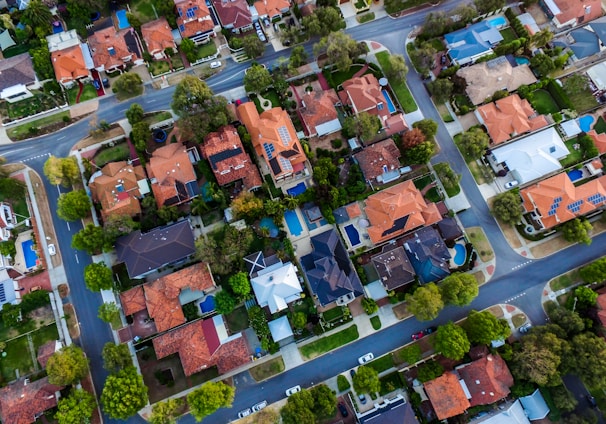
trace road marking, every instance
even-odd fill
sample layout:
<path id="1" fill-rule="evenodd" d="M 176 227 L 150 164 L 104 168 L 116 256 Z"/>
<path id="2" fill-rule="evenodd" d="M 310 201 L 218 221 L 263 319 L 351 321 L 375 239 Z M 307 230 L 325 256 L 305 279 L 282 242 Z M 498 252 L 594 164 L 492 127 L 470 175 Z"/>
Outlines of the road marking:
<path id="1" fill-rule="evenodd" d="M 70 222 L 66 222 L 66 224 L 69 232 L 70 231 L 71 233 L 71 229 L 69 223 Z"/>
<path id="2" fill-rule="evenodd" d="M 533 262 L 532 260 L 529 260 L 525 262 L 515 266 L 510 269 L 515 270 L 516 270 L 529 264 Z"/>
<path id="3" fill-rule="evenodd" d="M 120 112 L 124 112 L 128 110 L 128 108 L 124 108 L 120 110 Z"/>
<path id="4" fill-rule="evenodd" d="M 146 103 L 152 103 L 156 101 L 158 99 L 149 99 L 151 100 L 147 100 Z"/>
<path id="5" fill-rule="evenodd" d="M 79 264 L 79 260 L 77 254 L 75 254 L 75 258 L 77 263 Z"/>
<path id="6" fill-rule="evenodd" d="M 520 294 L 512 297 L 506 300 L 505 299 L 505 303 L 510 303 L 515 300 L 526 295 L 526 292 L 524 292 Z"/>
<path id="7" fill-rule="evenodd" d="M 43 154 L 35 156 L 25 159 L 24 159 L 19 162 L 24 163 L 26 163 L 25 162 L 41 158 L 41 157 L 50 156 L 48 155 L 50 154 L 47 153 Z"/>
<path id="8" fill-rule="evenodd" d="M 65 136 L 61 136 L 63 137 L 60 137 L 56 140 L 58 141 L 63 139 L 67 137 Z"/>

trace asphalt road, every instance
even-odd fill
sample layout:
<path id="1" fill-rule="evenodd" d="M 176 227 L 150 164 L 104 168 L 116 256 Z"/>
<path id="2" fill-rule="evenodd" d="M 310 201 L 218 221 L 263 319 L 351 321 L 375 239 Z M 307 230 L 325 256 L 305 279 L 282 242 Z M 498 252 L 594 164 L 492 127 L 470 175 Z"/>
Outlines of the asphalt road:
<path id="1" fill-rule="evenodd" d="M 459 215 L 465 226 L 482 226 L 491 242 L 496 255 L 496 273 L 490 283 L 483 286 L 477 299 L 467 308 L 446 308 L 432 326 L 465 317 L 470 309 L 481 309 L 516 297 L 511 303 L 521 307 L 535 324 L 544 322 L 544 315 L 540 305 L 540 297 L 543 286 L 552 277 L 604 255 L 605 234 L 595 238 L 591 247 L 573 246 L 546 259 L 534 261 L 512 272 L 513 267 L 527 260 L 511 250 L 491 215 L 474 182 L 415 71 L 409 66 L 408 84 L 424 116 L 440 123 L 437 137 L 442 151 L 433 161 L 447 161 L 456 172 L 462 175 L 461 184 L 473 208 Z M 372 351 L 377 357 L 410 341 L 410 334 L 430 325 L 409 319 L 375 334 L 259 384 L 254 383 L 247 372 L 237 375 L 238 387 L 233 408 L 220 410 L 208 418 L 208 422 L 221 423 L 235 419 L 237 412 L 263 399 L 272 402 L 284 397 L 284 390 L 297 384 L 308 387 L 357 365 L 356 358 L 362 353 Z M 78 223 L 68 225 L 54 215 L 53 219 L 71 291 L 70 297 L 76 308 L 82 331 L 79 342 L 89 357 L 95 387 L 99 396 L 107 374 L 103 368 L 100 354 L 102 346 L 113 339 L 108 326 L 97 318 L 97 310 L 102 301 L 100 295 L 86 290 L 83 281 L 83 269 L 92 260 L 85 253 L 71 249 L 71 238 L 82 226 Z M 24 142 L 0 146 L 0 154 L 12 162 L 22 161 L 41 174 L 46 156 L 38 157 L 46 152 L 59 156 L 67 156 L 72 145 L 88 133 L 90 119 L 83 120 L 56 133 Z M 396 20 L 385 18 L 345 31 L 357 39 L 378 41 L 395 53 L 405 54 L 404 44 L 405 38 L 413 26 L 422 24 L 426 12 L 450 11 L 460 2 L 446 2 L 434 8 Z M 147 86 L 143 96 L 119 104 L 114 97 L 101 99 L 96 119 L 113 122 L 124 118 L 124 113 L 131 103 L 139 103 L 147 111 L 169 109 L 174 86 L 159 91 Z M 241 85 L 242 75 L 248 64 L 235 64 L 230 62 L 226 69 L 207 80 L 213 90 L 219 93 Z M 270 49 L 258 62 L 269 65 L 275 63 L 279 57 L 288 57 L 289 51 L 275 52 Z M 44 179 L 51 210 L 56 210 L 58 190 Z M 179 422 L 194 423 L 192 416 L 185 416 Z M 132 423 L 144 422 L 137 416 L 127 420 Z M 304 45 L 310 53 L 312 42 Z M 104 422 L 119 422 L 106 417 Z"/>

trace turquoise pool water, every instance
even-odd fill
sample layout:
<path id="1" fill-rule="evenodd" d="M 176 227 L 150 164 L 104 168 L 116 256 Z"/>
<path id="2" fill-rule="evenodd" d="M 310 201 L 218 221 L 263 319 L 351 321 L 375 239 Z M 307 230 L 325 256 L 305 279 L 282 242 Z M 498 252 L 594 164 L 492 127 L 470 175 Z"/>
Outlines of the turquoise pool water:
<path id="1" fill-rule="evenodd" d="M 130 24 L 127 18 L 126 14 L 126 10 L 122 9 L 116 12 L 116 17 L 118 21 L 118 28 L 120 29 L 124 29 L 130 27 Z"/>
<path id="2" fill-rule="evenodd" d="M 303 229 L 301 224 L 295 211 L 291 210 L 287 210 L 284 214 L 284 218 L 287 224 L 289 231 L 292 235 L 296 237 L 301 234 Z"/>
<path id="3" fill-rule="evenodd" d="M 495 28 L 499 28 L 504 26 L 508 23 L 507 22 L 504 16 L 499 16 L 497 17 L 496 17 L 487 21 L 487 22 L 491 27 Z"/>
<path id="4" fill-rule="evenodd" d="M 453 259 L 452 258 L 453 262 L 456 266 L 460 266 L 464 265 L 466 257 L 466 250 L 464 245 L 458 243 L 454 245 L 455 255 Z"/>
<path id="5" fill-rule="evenodd" d="M 279 231 L 272 218 L 266 217 L 265 217 L 260 220 L 260 222 L 259 226 L 262 228 L 267 228 L 269 232 L 269 236 L 273 238 L 278 236 Z"/>
<path id="6" fill-rule="evenodd" d="M 515 60 L 518 65 L 520 65 L 529 64 L 530 62 L 528 58 L 522 57 L 515 57 Z"/>
<path id="7" fill-rule="evenodd" d="M 387 90 L 382 90 L 383 97 L 385 98 L 387 104 L 388 110 L 391 113 L 395 113 L 396 111 L 396 109 L 393 102 L 388 93 Z"/>
<path id="8" fill-rule="evenodd" d="M 25 264 L 28 269 L 36 266 L 38 257 L 33 245 L 33 240 L 30 239 L 22 242 L 22 248 L 24 256 Z"/>
<path id="9" fill-rule="evenodd" d="M 591 130 L 591 126 L 595 120 L 593 116 L 589 115 L 585 115 L 578 118 L 577 121 L 582 131 L 586 133 L 590 131 Z"/>

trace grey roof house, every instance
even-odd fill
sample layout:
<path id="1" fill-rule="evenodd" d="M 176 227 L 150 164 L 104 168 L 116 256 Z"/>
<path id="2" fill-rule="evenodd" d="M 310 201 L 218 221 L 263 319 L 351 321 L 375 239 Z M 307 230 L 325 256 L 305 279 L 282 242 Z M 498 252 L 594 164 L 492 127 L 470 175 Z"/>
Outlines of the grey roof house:
<path id="1" fill-rule="evenodd" d="M 415 279 L 415 272 L 402 246 L 384 245 L 381 253 L 371 257 L 371 261 L 377 272 L 380 280 L 385 289 L 389 291 L 401 287 L 414 281 Z"/>
<path id="2" fill-rule="evenodd" d="M 30 55 L 27 52 L 7 59 L 0 60 L 0 98 L 9 102 L 14 102 L 33 97 L 31 90 L 38 89 L 41 85 L 35 73 Z"/>
<path id="3" fill-rule="evenodd" d="M 322 306 L 336 302 L 341 305 L 347 304 L 364 293 L 362 284 L 351 262 L 341 239 L 335 230 L 333 229 L 310 238 L 313 249 L 312 253 L 301 257 L 301 263 L 311 290 Z"/>
<path id="4" fill-rule="evenodd" d="M 140 278 L 163 266 L 184 260 L 195 253 L 194 236 L 189 220 L 183 220 L 174 224 L 157 228 L 147 233 L 142 233 L 138 230 L 116 240 L 116 251 L 118 262 L 125 263 L 130 278 Z"/>
<path id="5" fill-rule="evenodd" d="M 415 232 L 412 238 L 408 239 L 404 244 L 404 248 L 421 282 L 426 283 L 443 279 L 450 274 L 449 263 L 451 256 L 447 247 L 436 229 L 432 227 L 425 227 Z"/>

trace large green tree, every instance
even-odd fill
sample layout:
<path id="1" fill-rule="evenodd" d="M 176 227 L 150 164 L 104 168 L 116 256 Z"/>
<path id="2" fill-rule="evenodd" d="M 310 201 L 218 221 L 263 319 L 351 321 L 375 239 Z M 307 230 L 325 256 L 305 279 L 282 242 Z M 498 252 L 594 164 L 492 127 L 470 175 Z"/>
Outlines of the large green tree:
<path id="1" fill-rule="evenodd" d="M 493 11 L 495 11 L 504 7 L 506 3 L 505 0 L 474 0 L 473 4 L 474 4 L 477 11 L 478 15 L 483 15 Z"/>
<path id="2" fill-rule="evenodd" d="M 388 57 L 388 66 L 384 70 L 385 75 L 390 81 L 394 81 L 403 84 L 406 80 L 406 76 L 408 72 L 408 67 L 405 60 L 404 56 L 400 54 L 393 54 Z"/>
<path id="3" fill-rule="evenodd" d="M 195 242 L 198 257 L 209 264 L 213 273 L 224 275 L 232 273 L 234 268 L 238 263 L 248 250 L 253 240 L 253 232 L 251 228 L 247 227 L 241 230 L 229 225 L 221 228 L 215 232 L 208 234 L 206 239 L 202 236 Z"/>
<path id="4" fill-rule="evenodd" d="M 543 53 L 539 53 L 531 58 L 530 63 L 531 67 L 535 69 L 541 76 L 546 76 L 555 69 L 555 64 L 551 57 Z"/>
<path id="5" fill-rule="evenodd" d="M 412 294 L 406 294 L 406 300 L 409 312 L 411 312 L 420 321 L 430 321 L 436 318 L 444 306 L 444 304 L 439 289 L 433 282 L 420 287 Z"/>
<path id="6" fill-rule="evenodd" d="M 308 55 L 303 46 L 296 46 L 292 48 L 290 57 L 289 62 L 289 68 L 295 69 L 306 64 L 308 59 Z"/>
<path id="7" fill-rule="evenodd" d="M 137 103 L 133 103 L 125 113 L 125 115 L 128 121 L 131 126 L 143 120 L 145 114 L 144 110 L 141 105 Z"/>
<path id="8" fill-rule="evenodd" d="M 62 219 L 66 221 L 76 221 L 79 219 L 87 217 L 91 211 L 91 203 L 88 196 L 84 190 L 78 190 L 65 193 L 63 193 L 59 196 L 58 201 L 57 215 Z"/>
<path id="9" fill-rule="evenodd" d="M 576 307 L 580 310 L 584 310 L 596 305 L 598 296 L 598 293 L 588 287 L 581 286 L 574 289 L 574 296 L 577 303 Z"/>
<path id="10" fill-rule="evenodd" d="M 436 135 L 438 130 L 438 126 L 437 122 L 431 119 L 427 118 L 413 123 L 413 128 L 421 130 L 425 136 L 426 139 L 432 139 Z"/>
<path id="11" fill-rule="evenodd" d="M 302 24 L 310 35 L 315 36 L 326 36 L 333 32 L 336 32 L 345 28 L 345 22 L 341 13 L 338 7 L 318 7 L 312 15 L 307 16 L 302 18 Z"/>
<path id="12" fill-rule="evenodd" d="M 115 302 L 103 302 L 98 309 L 98 318 L 99 318 L 106 323 L 111 324 L 115 320 L 119 319 L 120 315 L 120 309 Z"/>
<path id="13" fill-rule="evenodd" d="M 137 95 L 142 93 L 143 87 L 143 82 L 141 78 L 138 73 L 132 72 L 126 72 L 119 76 L 113 83 L 112 91 L 118 95 L 122 95 L 126 97 Z"/>
<path id="14" fill-rule="evenodd" d="M 145 152 L 147 147 L 147 142 L 152 138 L 152 132 L 148 123 L 144 121 L 140 121 L 133 125 L 131 133 L 132 140 L 135 145 L 137 152 L 141 154 Z"/>
<path id="15" fill-rule="evenodd" d="M 64 158 L 61 158 L 51 155 L 46 161 L 43 168 L 43 172 L 51 184 L 60 185 L 67 187 L 71 186 L 79 178 L 80 174 L 76 158 L 72 156 Z"/>
<path id="16" fill-rule="evenodd" d="M 490 311 L 486 310 L 479 312 L 472 309 L 463 325 L 469 339 L 472 343 L 488 345 L 495 340 L 504 340 L 510 335 L 511 330 L 506 320 L 495 317 Z"/>
<path id="17" fill-rule="evenodd" d="M 440 292 L 444 303 L 448 305 L 463 306 L 470 304 L 477 296 L 479 292 L 478 284 L 476 279 L 473 275 L 465 273 L 454 273 L 445 278 L 440 285 Z"/>
<path id="18" fill-rule="evenodd" d="M 102 349 L 103 367 L 111 373 L 115 373 L 123 369 L 133 366 L 133 363 L 130 351 L 127 344 L 116 344 L 111 342 L 107 342 Z"/>
<path id="19" fill-rule="evenodd" d="M 244 51 L 249 58 L 254 59 L 262 56 L 265 51 L 265 44 L 255 35 L 249 35 L 242 38 L 241 40 Z"/>
<path id="20" fill-rule="evenodd" d="M 324 384 L 320 384 L 310 389 L 310 390 L 314 403 L 312 410 L 318 421 L 326 417 L 330 417 L 334 416 L 336 408 L 337 400 L 335 392 L 326 385 Z"/>
<path id="21" fill-rule="evenodd" d="M 44 37 L 44 36 L 49 34 L 51 29 L 51 22 L 53 17 L 49 7 L 40 0 L 30 0 L 21 17 L 23 22 L 33 27 L 36 35 Z"/>
<path id="22" fill-rule="evenodd" d="M 103 250 L 111 250 L 112 246 L 112 242 L 108 238 L 108 233 L 101 227 L 90 223 L 72 237 L 72 247 L 76 249 L 85 251 L 91 255 L 100 253 Z"/>
<path id="23" fill-rule="evenodd" d="M 381 128 L 381 123 L 378 117 L 367 112 L 363 111 L 354 116 L 348 116 L 343 123 L 343 132 L 348 137 L 352 137 L 356 136 L 360 138 L 364 141 L 369 142 L 376 137 L 378 132 Z"/>
<path id="24" fill-rule="evenodd" d="M 48 360 L 46 368 L 48 376 L 49 382 L 56 385 L 65 386 L 75 383 L 84 377 L 88 371 L 88 360 L 82 350 L 73 344 L 54 353 Z"/>
<path id="25" fill-rule="evenodd" d="M 119 237 L 130 233 L 138 229 L 140 226 L 138 222 L 134 221 L 132 217 L 128 215 L 112 214 L 107 216 L 103 224 L 103 230 L 106 236 L 106 239 L 112 244 Z"/>
<path id="26" fill-rule="evenodd" d="M 428 162 L 435 153 L 435 144 L 429 141 L 425 141 L 409 149 L 405 150 L 404 155 L 405 160 L 407 164 L 424 164 Z"/>
<path id="27" fill-rule="evenodd" d="M 243 81 L 245 89 L 247 93 L 260 93 L 266 90 L 272 83 L 273 79 L 268 69 L 264 66 L 258 64 L 254 64 L 246 70 Z"/>
<path id="28" fill-rule="evenodd" d="M 235 388 L 220 381 L 216 382 L 208 382 L 204 384 L 199 388 L 191 392 L 187 396 L 187 400 L 192 416 L 199 422 L 203 420 L 206 416 L 210 415 L 220 408 L 231 407 L 235 394 Z"/>
<path id="29" fill-rule="evenodd" d="M 583 318 L 576 312 L 567 309 L 563 307 L 555 307 L 548 311 L 550 322 L 559 326 L 566 332 L 568 337 L 581 333 L 585 328 L 585 324 Z"/>
<path id="30" fill-rule="evenodd" d="M 585 383 L 589 387 L 602 389 L 606 388 L 606 341 L 601 337 L 599 337 L 592 333 L 586 332 L 572 337 L 570 356 L 566 358 L 566 362 L 572 365 L 574 371 Z"/>
<path id="31" fill-rule="evenodd" d="M 104 262 L 98 262 L 96 263 L 91 263 L 85 267 L 84 276 L 84 280 L 86 285 L 89 290 L 96 292 L 103 290 L 110 290 L 113 286 L 113 274 L 111 269 L 106 266 Z"/>
<path id="32" fill-rule="evenodd" d="M 429 73 L 430 67 L 435 63 L 435 58 L 436 50 L 430 42 L 423 42 L 413 50 L 409 52 L 409 56 L 416 69 L 419 73 L 424 75 Z M 446 79 L 439 79 L 427 86 L 433 95 L 437 102 L 442 103 L 448 99 L 452 91 L 453 83 Z M 449 90 L 444 96 L 440 96 L 440 90 L 438 85 L 443 83 L 438 81 L 446 81 L 450 83 Z"/>
<path id="33" fill-rule="evenodd" d="M 286 405 L 280 411 L 283 424 L 316 424 L 316 419 L 312 410 L 314 407 L 314 399 L 310 391 L 304 389 L 299 392 L 294 394 L 289 397 Z"/>
<path id="34" fill-rule="evenodd" d="M 374 394 L 380 390 L 381 384 L 378 376 L 378 372 L 373 368 L 368 366 L 360 366 L 357 371 L 353 378 L 353 386 L 355 391 L 359 393 L 369 393 Z"/>
<path id="35" fill-rule="evenodd" d="M 471 159 L 478 159 L 482 157 L 489 145 L 490 140 L 486 132 L 479 128 L 475 128 L 467 131 L 462 134 L 460 139 L 457 144 L 458 146 L 465 155 Z"/>
<path id="36" fill-rule="evenodd" d="M 542 386 L 552 386 L 560 384 L 560 372 L 559 368 L 562 360 L 562 355 L 569 350 L 568 342 L 560 338 L 555 334 L 551 332 L 545 332 L 541 334 L 534 331 L 521 339 L 519 344 L 514 350 L 510 366 L 511 371 L 515 378 L 529 381 Z"/>
<path id="37" fill-rule="evenodd" d="M 183 404 L 183 400 L 180 398 L 170 398 L 164 401 L 155 403 L 152 407 L 152 413 L 149 422 L 152 424 L 176 424 L 179 410 Z"/>
<path id="38" fill-rule="evenodd" d="M 228 284 L 231 289 L 240 299 L 244 299 L 248 297 L 250 293 L 251 288 L 247 273 L 243 272 L 239 272 L 229 277 Z"/>
<path id="39" fill-rule="evenodd" d="M 220 314 L 225 315 L 230 314 L 234 309 L 237 304 L 237 300 L 226 290 L 222 290 L 215 295 L 215 311 Z"/>
<path id="40" fill-rule="evenodd" d="M 492 213 L 499 219 L 505 223 L 513 225 L 517 224 L 522 219 L 522 211 L 521 202 L 519 197 L 515 192 L 510 191 L 498 194 L 494 199 L 492 209 Z"/>
<path id="41" fill-rule="evenodd" d="M 333 32 L 322 38 L 319 42 L 314 45 L 313 50 L 316 57 L 325 52 L 327 58 L 327 62 L 335 66 L 338 70 L 343 72 L 349 69 L 355 59 L 362 55 L 365 55 L 368 51 L 366 44 L 360 43 L 344 32 Z"/>
<path id="42" fill-rule="evenodd" d="M 450 359 L 459 360 L 470 350 L 470 343 L 466 333 L 463 328 L 451 322 L 449 323 L 438 327 L 435 337 L 433 341 L 435 350 Z"/>
<path id="43" fill-rule="evenodd" d="M 57 413 L 54 415 L 59 424 L 82 424 L 89 423 L 95 408 L 96 408 L 96 401 L 94 396 L 86 390 L 80 389 L 72 389 L 68 396 L 62 397 L 58 402 Z"/>
<path id="44" fill-rule="evenodd" d="M 134 366 L 123 369 L 116 373 L 108 376 L 105 382 L 101 396 L 101 401 L 104 410 L 111 418 L 116 419 L 125 420 L 134 415 L 148 403 L 148 390 L 143 381 L 142 377 Z"/>
<path id="45" fill-rule="evenodd" d="M 580 269 L 580 275 L 584 282 L 589 283 L 594 283 L 601 282 L 606 280 L 606 258 L 602 258 L 596 260 Z"/>
<path id="46" fill-rule="evenodd" d="M 573 243 L 582 243 L 588 245 L 590 245 L 592 241 L 590 234 L 593 228 L 591 224 L 587 219 L 575 218 L 563 224 L 559 227 L 563 237 L 567 241 Z"/>

